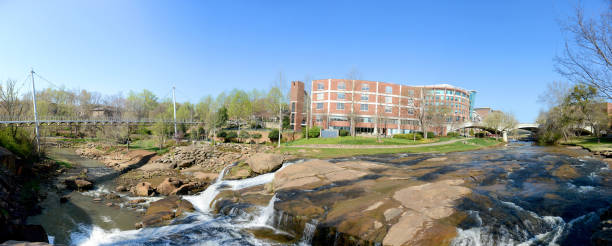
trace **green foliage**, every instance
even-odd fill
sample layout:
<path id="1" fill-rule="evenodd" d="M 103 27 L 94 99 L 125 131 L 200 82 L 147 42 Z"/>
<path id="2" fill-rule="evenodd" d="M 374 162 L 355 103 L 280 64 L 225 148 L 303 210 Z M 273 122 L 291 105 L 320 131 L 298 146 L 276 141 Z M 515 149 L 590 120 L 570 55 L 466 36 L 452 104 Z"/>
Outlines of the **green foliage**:
<path id="1" fill-rule="evenodd" d="M 262 134 L 258 133 L 253 133 L 252 135 L 251 133 L 251 138 L 256 139 L 260 139 L 262 136 Z"/>
<path id="2" fill-rule="evenodd" d="M 239 137 L 244 139 L 249 138 L 252 136 L 246 131 L 242 131 L 239 133 Z"/>
<path id="3" fill-rule="evenodd" d="M 349 136 L 349 132 L 348 130 L 340 129 L 339 132 L 339 136 Z"/>
<path id="4" fill-rule="evenodd" d="M 416 140 L 420 140 L 422 139 L 422 135 L 418 133 L 410 133 L 406 134 L 397 134 L 393 135 L 393 138 L 400 139 Z"/>
<path id="5" fill-rule="evenodd" d="M 315 126 L 308 129 L 308 137 L 311 138 L 318 138 L 320 134 L 320 128 L 317 126 Z M 302 137 L 305 138 L 306 136 L 306 128 L 302 128 Z"/>
<path id="6" fill-rule="evenodd" d="M 461 135 L 457 132 L 448 132 L 447 135 L 449 137 L 458 137 Z"/>
<path id="7" fill-rule="evenodd" d="M 273 131 L 272 129 L 268 135 L 268 138 L 273 142 L 278 141 L 280 133 L 279 135 L 279 133 L 278 129 L 273 129 Z"/>
<path id="8" fill-rule="evenodd" d="M 474 130 L 472 129 L 469 130 L 469 135 L 472 136 L 474 136 Z"/>
<path id="9" fill-rule="evenodd" d="M 23 160 L 33 161 L 37 159 L 38 155 L 36 152 L 36 147 L 35 140 L 31 138 L 29 134 L 23 129 L 18 128 L 14 138 L 9 128 L 0 128 L 0 146 L 4 147 L 19 157 Z"/>
<path id="10" fill-rule="evenodd" d="M 238 137 L 238 136 L 237 132 L 233 131 L 228 131 L 225 138 L 228 139 L 234 139 Z"/>
<path id="11" fill-rule="evenodd" d="M 484 132 L 479 132 L 475 134 L 475 137 L 478 138 L 484 138 L 486 137 L 486 133 Z"/>
<path id="12" fill-rule="evenodd" d="M 217 133 L 217 137 L 220 138 L 226 138 L 227 136 L 227 132 L 225 131 L 220 131 Z"/>
<path id="13" fill-rule="evenodd" d="M 228 115 L 227 108 L 223 106 L 217 111 L 215 119 L 214 126 L 217 128 L 223 127 L 226 123 L 228 119 Z"/>
<path id="14" fill-rule="evenodd" d="M 288 115 L 284 115 L 282 121 L 282 128 L 285 129 L 289 129 L 290 127 L 290 120 Z"/>
<path id="15" fill-rule="evenodd" d="M 152 133 L 153 132 L 149 129 L 143 126 L 141 126 L 136 129 L 136 134 L 147 135 L 151 135 Z"/>

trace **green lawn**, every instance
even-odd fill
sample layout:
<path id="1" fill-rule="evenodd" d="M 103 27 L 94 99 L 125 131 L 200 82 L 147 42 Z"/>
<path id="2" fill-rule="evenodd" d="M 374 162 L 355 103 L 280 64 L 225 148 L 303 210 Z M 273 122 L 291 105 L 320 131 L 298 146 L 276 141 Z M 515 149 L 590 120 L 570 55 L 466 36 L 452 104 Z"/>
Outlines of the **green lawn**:
<path id="1" fill-rule="evenodd" d="M 597 138 L 589 136 L 585 137 L 580 137 L 574 138 L 566 142 L 565 142 L 561 144 L 572 145 L 581 146 L 590 150 L 591 151 L 601 151 L 612 150 L 612 138 L 609 138 L 601 137 L 599 143 Z"/>
<path id="2" fill-rule="evenodd" d="M 445 141 L 458 138 L 456 137 L 443 137 L 431 138 L 426 140 L 424 139 L 415 141 L 408 139 L 382 138 L 380 138 L 380 142 L 378 142 L 376 137 L 360 137 L 344 136 L 346 137 L 328 138 L 314 138 L 304 139 L 304 138 L 285 144 L 288 146 L 303 145 L 326 144 L 332 144 L 355 145 L 411 145 L 427 143 L 432 143 L 441 141 Z"/>
<path id="3" fill-rule="evenodd" d="M 382 148 L 377 149 L 373 148 L 354 149 L 350 148 L 306 148 L 284 147 L 280 148 L 280 152 L 290 154 L 297 157 L 306 158 L 331 158 L 352 156 L 361 155 L 387 154 L 396 153 L 429 153 L 433 152 L 442 153 L 474 150 L 489 147 L 500 144 L 502 143 L 493 139 L 468 139 L 464 145 L 463 141 L 448 144 L 433 146 L 414 147 L 406 148 Z"/>
<path id="4" fill-rule="evenodd" d="M 145 139 L 141 140 L 137 140 L 130 143 L 130 149 L 140 149 L 149 151 L 156 152 L 161 155 L 168 152 L 170 146 L 163 146 L 160 151 L 159 144 L 153 139 Z"/>

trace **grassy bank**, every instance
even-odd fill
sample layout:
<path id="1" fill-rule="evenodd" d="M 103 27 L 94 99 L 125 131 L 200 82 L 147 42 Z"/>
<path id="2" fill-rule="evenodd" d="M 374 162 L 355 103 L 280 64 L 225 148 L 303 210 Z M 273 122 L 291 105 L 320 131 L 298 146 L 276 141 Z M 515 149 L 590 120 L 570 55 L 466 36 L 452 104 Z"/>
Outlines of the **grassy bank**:
<path id="1" fill-rule="evenodd" d="M 306 148 L 284 147 L 280 148 L 280 152 L 290 154 L 299 158 L 329 158 L 344 157 L 360 155 L 389 154 L 396 153 L 430 153 L 434 152 L 439 153 L 474 150 L 494 146 L 502 143 L 493 139 L 470 139 L 463 143 L 463 141 L 434 146 L 413 147 L 407 148 L 356 148 L 352 149 L 342 148 Z"/>
<path id="2" fill-rule="evenodd" d="M 419 144 L 432 143 L 454 139 L 456 139 L 459 137 L 441 137 L 425 139 L 418 140 L 414 141 L 410 139 L 382 138 L 378 142 L 376 137 L 360 137 L 344 136 L 346 137 L 328 138 L 318 138 L 300 139 L 286 144 L 289 146 L 306 145 L 329 144 L 356 145 L 414 145 Z"/>
<path id="3" fill-rule="evenodd" d="M 561 144 L 567 145 L 580 146 L 587 149 L 591 151 L 612 151 L 612 138 L 601 137 L 599 141 L 598 140 L 598 139 L 594 137 L 588 136 L 586 137 L 579 137 L 571 139 L 566 142 L 562 142 Z"/>

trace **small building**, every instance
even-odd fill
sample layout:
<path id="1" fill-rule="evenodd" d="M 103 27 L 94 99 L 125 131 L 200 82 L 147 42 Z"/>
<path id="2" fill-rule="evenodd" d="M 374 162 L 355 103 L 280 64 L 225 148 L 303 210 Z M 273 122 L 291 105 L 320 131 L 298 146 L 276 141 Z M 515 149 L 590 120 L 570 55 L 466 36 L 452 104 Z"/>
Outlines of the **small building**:
<path id="1" fill-rule="evenodd" d="M 119 110 L 117 108 L 109 106 L 100 105 L 91 109 L 90 112 L 92 118 L 116 118 L 120 116 Z"/>

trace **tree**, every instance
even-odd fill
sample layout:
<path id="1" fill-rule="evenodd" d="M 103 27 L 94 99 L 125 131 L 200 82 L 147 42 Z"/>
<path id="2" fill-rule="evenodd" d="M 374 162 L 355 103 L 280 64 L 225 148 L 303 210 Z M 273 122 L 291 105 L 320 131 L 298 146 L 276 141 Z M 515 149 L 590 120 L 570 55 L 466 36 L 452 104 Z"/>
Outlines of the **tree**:
<path id="1" fill-rule="evenodd" d="M 350 110 L 348 113 L 348 118 L 350 125 L 350 134 L 354 137 L 356 136 L 355 127 L 356 123 L 356 119 L 358 115 L 358 108 L 356 111 L 355 106 L 356 99 L 355 92 L 356 87 L 355 84 L 355 80 L 360 80 L 361 78 L 361 74 L 358 69 L 354 68 L 351 69 L 351 70 L 346 76 L 345 82 L 349 82 L 350 84 L 351 91 L 350 96 Z"/>
<path id="2" fill-rule="evenodd" d="M 518 123 L 513 114 L 500 111 L 494 111 L 488 115 L 484 120 L 484 125 L 490 128 L 495 130 L 496 134 L 496 141 L 498 138 L 498 132 L 502 132 L 506 131 L 506 132 L 516 127 Z"/>
<path id="3" fill-rule="evenodd" d="M 164 144 L 165 144 L 165 140 L 168 133 L 168 124 L 164 121 L 163 120 L 155 123 L 152 127 L 152 129 L 154 134 L 157 138 L 159 146 L 159 150 L 161 150 L 162 149 Z"/>
<path id="4" fill-rule="evenodd" d="M 240 133 L 241 126 L 249 117 L 251 115 L 252 109 L 248 94 L 241 90 L 235 90 L 230 94 L 230 98 L 228 108 L 228 114 L 229 118 L 237 122 L 239 129 Z"/>
<path id="5" fill-rule="evenodd" d="M 578 124 L 575 128 L 580 129 L 584 126 L 590 126 L 594 135 L 599 138 L 601 129 L 606 126 L 608 121 L 607 116 L 607 109 L 605 106 L 605 102 L 599 98 L 599 94 L 597 90 L 594 86 L 581 84 L 577 84 L 570 91 L 565 98 L 563 104 L 570 108 L 572 112 L 571 116 L 575 119 L 572 119 Z"/>
<path id="6" fill-rule="evenodd" d="M 612 1 L 609 1 L 609 7 L 599 17 L 593 18 L 586 18 L 583 10 L 580 6 L 576 8 L 575 15 L 565 24 L 563 29 L 573 38 L 565 41 L 565 49 L 563 55 L 556 57 L 556 71 L 573 82 L 592 86 L 596 88 L 609 99 L 612 98 L 612 10 Z"/>
<path id="7" fill-rule="evenodd" d="M 3 114 L 8 118 L 3 120 L 19 120 L 24 112 L 24 108 L 23 104 L 19 99 L 19 88 L 16 87 L 16 81 L 8 79 L 4 84 L 0 84 L 0 106 L 3 110 Z M 17 133 L 17 125 L 10 125 L 10 133 L 13 138 L 15 138 Z"/>
<path id="8" fill-rule="evenodd" d="M 426 141 L 427 137 L 427 130 L 431 127 L 433 118 L 432 115 L 433 112 L 430 112 L 430 108 L 432 107 L 432 102 L 427 102 L 427 96 L 433 95 L 433 91 L 431 89 L 421 88 L 420 99 L 418 103 L 418 112 L 416 112 L 417 119 L 423 133 L 423 136 Z"/>

